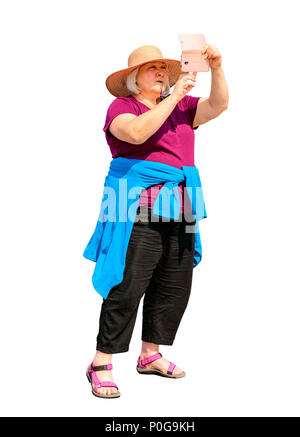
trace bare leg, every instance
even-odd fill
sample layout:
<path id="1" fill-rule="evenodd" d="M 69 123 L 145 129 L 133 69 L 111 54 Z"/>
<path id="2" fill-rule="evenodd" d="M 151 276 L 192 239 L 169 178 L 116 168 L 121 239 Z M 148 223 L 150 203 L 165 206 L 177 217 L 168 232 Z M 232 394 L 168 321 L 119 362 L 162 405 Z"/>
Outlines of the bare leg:
<path id="1" fill-rule="evenodd" d="M 159 345 L 154 343 L 146 342 L 142 341 L 142 347 L 140 357 L 140 359 L 144 359 L 159 352 Z M 147 364 L 147 367 L 155 368 L 160 370 L 165 373 L 167 373 L 167 372 L 170 362 L 163 357 L 160 358 L 151 363 Z M 182 373 L 182 369 L 181 369 L 176 365 L 173 372 L 174 375 L 178 375 L 178 374 Z"/>
<path id="2" fill-rule="evenodd" d="M 97 350 L 93 361 L 93 366 L 96 366 L 108 364 L 112 362 L 112 354 L 108 354 L 98 351 Z M 113 381 L 112 371 L 110 370 L 104 370 L 96 372 L 96 374 L 100 382 L 103 381 Z M 113 394 L 117 392 L 117 389 L 113 387 L 102 387 L 97 390 L 98 393 L 103 394 Z"/>

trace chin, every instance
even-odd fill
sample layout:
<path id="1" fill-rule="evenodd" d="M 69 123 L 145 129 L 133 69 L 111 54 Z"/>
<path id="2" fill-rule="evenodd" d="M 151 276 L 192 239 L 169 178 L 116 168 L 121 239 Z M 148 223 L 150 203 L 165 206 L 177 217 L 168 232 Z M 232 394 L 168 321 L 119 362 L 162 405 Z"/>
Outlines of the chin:
<path id="1" fill-rule="evenodd" d="M 162 90 L 161 87 L 162 86 L 156 86 L 153 88 L 157 93 L 161 94 L 160 93 L 165 91 L 164 86 Z"/>

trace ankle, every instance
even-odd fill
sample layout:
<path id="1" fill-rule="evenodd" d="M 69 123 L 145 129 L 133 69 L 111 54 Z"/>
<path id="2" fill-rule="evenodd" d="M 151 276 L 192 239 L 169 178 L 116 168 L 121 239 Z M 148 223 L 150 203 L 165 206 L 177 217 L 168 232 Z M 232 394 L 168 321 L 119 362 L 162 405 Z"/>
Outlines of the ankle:
<path id="1" fill-rule="evenodd" d="M 112 361 L 112 354 L 107 354 L 97 350 L 92 363 L 95 365 L 101 365 L 110 364 Z"/>
<path id="2" fill-rule="evenodd" d="M 140 356 L 143 358 L 151 356 L 159 352 L 159 345 L 154 343 L 144 342 L 142 342 L 142 348 Z"/>

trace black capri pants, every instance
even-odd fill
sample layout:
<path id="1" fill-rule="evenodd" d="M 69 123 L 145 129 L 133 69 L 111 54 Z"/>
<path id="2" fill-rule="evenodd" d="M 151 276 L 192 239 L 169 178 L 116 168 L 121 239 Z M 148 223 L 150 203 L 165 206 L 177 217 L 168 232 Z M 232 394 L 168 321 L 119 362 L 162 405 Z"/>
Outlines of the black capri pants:
<path id="1" fill-rule="evenodd" d="M 143 304 L 142 341 L 165 345 L 172 345 L 190 296 L 192 281 L 194 256 L 195 228 L 195 221 L 192 216 L 186 217 L 181 213 L 178 220 L 153 217 L 151 208 L 139 206 L 129 242 L 126 257 L 126 264 L 122 282 L 111 289 L 107 298 L 103 299 L 99 323 L 99 332 L 97 336 L 97 350 L 109 354 L 119 353 L 128 351 L 141 298 L 144 296 Z M 186 233 L 186 225 L 190 227 Z"/>

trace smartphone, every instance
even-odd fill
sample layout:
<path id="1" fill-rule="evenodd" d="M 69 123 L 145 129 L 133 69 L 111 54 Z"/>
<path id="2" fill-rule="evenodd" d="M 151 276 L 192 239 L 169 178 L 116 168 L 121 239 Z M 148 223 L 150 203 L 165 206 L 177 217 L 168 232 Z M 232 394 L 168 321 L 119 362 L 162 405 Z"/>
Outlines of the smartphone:
<path id="1" fill-rule="evenodd" d="M 181 58 L 181 72 L 209 72 L 209 61 L 202 56 L 201 50 L 206 44 L 206 40 L 204 34 L 179 34 L 179 38 L 181 46 L 182 51 Z"/>

